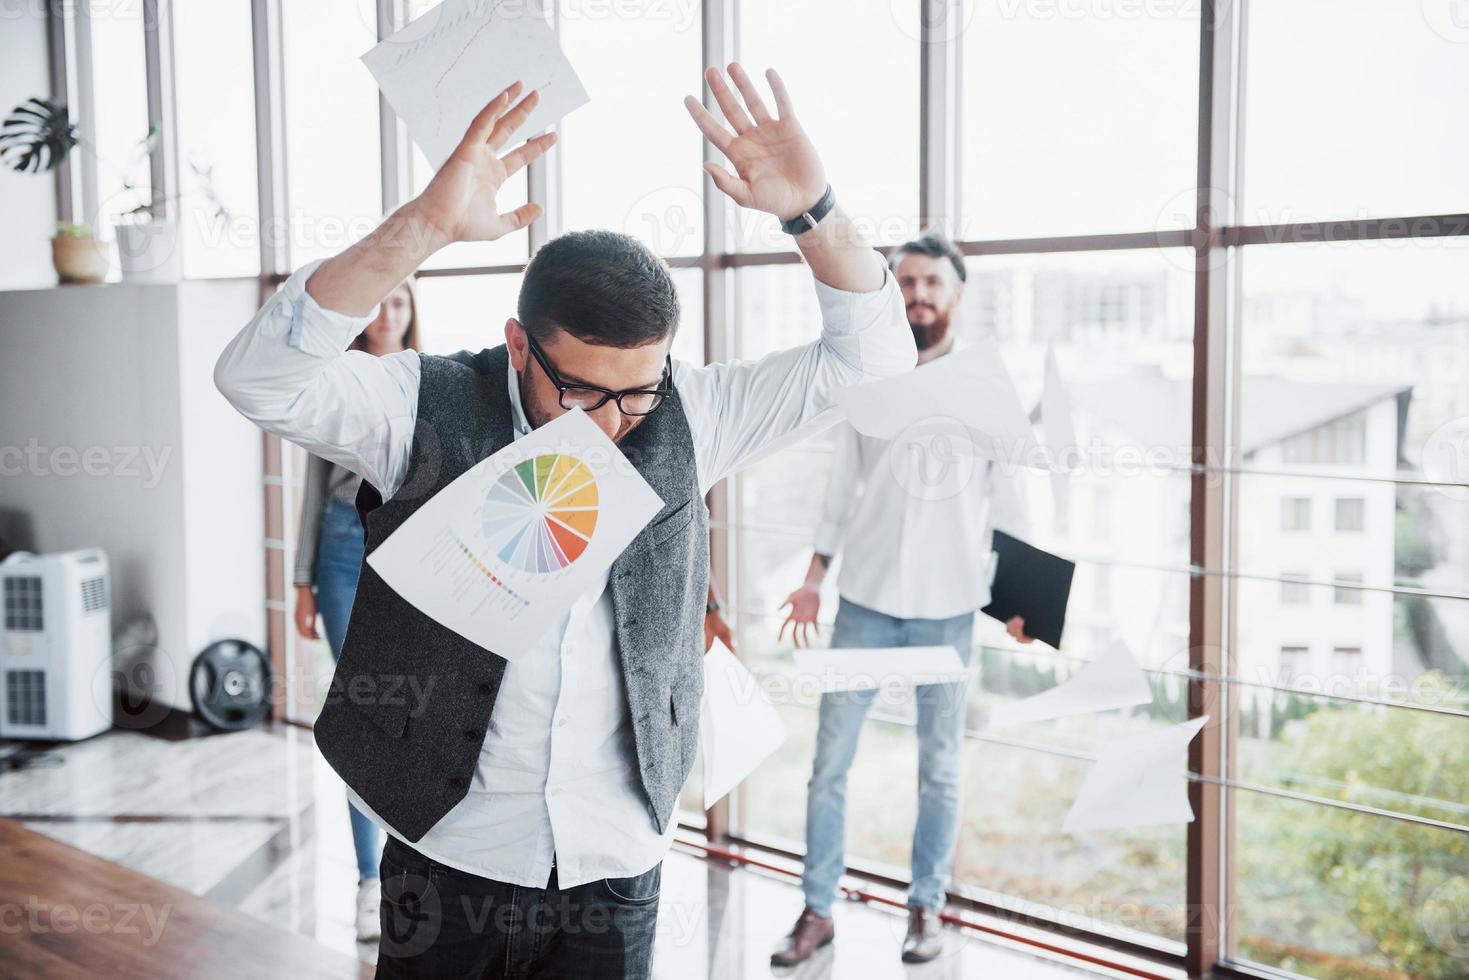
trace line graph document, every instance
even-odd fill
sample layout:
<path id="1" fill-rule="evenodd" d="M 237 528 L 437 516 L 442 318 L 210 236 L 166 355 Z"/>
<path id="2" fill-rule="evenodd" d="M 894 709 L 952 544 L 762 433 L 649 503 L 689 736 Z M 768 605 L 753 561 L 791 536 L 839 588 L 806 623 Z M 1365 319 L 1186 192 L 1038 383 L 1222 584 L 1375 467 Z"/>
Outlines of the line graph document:
<path id="1" fill-rule="evenodd" d="M 476 464 L 422 505 L 367 557 L 367 563 L 403 598 L 444 626 L 510 661 L 557 623 L 578 597 L 602 580 L 610 566 L 664 503 L 603 431 L 579 409 L 564 414 Z"/>
<path id="2" fill-rule="evenodd" d="M 495 96 L 517 79 L 523 82 L 522 94 L 539 89 L 540 102 L 506 144 L 507 149 L 540 132 L 588 100 L 587 92 L 561 50 L 549 25 L 539 14 L 544 6 L 515 0 L 444 0 L 361 56 L 393 110 L 398 115 L 435 170 L 442 166 L 462 138 L 474 116 Z"/>

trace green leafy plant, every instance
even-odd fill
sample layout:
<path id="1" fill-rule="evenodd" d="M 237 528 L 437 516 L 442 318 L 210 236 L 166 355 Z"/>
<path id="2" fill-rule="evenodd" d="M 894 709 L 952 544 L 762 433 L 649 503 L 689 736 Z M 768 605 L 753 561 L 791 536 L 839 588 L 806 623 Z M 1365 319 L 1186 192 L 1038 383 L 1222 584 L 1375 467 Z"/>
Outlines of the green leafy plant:
<path id="1" fill-rule="evenodd" d="M 148 164 L 159 143 L 160 131 L 157 125 L 151 126 L 144 138 L 137 143 L 125 168 L 121 169 L 101 157 L 79 135 L 66 106 L 35 97 L 16 107 L 0 127 L 0 162 L 14 171 L 37 173 L 52 170 L 66 158 L 72 148 L 79 145 L 99 161 L 121 175 L 123 192 L 139 202 L 119 213 L 123 218 L 152 220 L 159 217 L 165 198 L 153 194 L 147 185 Z M 217 225 L 228 222 L 230 214 L 213 185 L 213 166 L 204 159 L 191 157 L 188 164 L 204 197 L 211 220 Z"/>
<path id="2" fill-rule="evenodd" d="M 67 107 L 38 97 L 33 97 L 15 108 L 0 126 L 0 160 L 6 167 L 21 172 L 37 173 L 51 170 L 61 162 L 78 142 L 76 128 L 70 119 Z"/>
<path id="3" fill-rule="evenodd" d="M 58 222 L 55 237 L 62 238 L 92 238 L 92 233 L 91 229 L 87 224 L 79 223 Z"/>

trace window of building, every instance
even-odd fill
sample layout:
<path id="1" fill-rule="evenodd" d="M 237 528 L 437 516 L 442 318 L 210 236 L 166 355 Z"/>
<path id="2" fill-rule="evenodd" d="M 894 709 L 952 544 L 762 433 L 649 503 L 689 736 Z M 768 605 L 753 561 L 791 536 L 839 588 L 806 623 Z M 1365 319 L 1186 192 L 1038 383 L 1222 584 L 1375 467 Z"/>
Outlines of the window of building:
<path id="1" fill-rule="evenodd" d="M 1300 497 L 1290 497 L 1282 499 L 1282 511 L 1281 530 L 1286 531 L 1304 531 L 1310 529 L 1310 498 Z"/>

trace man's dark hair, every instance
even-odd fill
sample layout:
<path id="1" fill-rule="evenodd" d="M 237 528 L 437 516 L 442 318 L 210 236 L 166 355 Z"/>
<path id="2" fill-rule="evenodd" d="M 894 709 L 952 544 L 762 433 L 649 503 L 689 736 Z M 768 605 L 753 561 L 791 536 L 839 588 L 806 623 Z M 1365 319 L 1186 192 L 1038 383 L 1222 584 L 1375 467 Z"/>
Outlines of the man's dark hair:
<path id="1" fill-rule="evenodd" d="M 934 233 L 927 233 L 914 240 L 909 241 L 896 248 L 890 258 L 890 266 L 895 267 L 905 254 L 920 254 L 937 258 L 947 258 L 953 266 L 961 283 L 966 281 L 967 273 L 963 256 L 953 243 L 944 237 Z"/>
<path id="2" fill-rule="evenodd" d="M 642 243 L 630 236 L 603 229 L 571 232 L 545 243 L 531 260 L 525 272 L 518 299 L 517 317 L 528 333 L 539 342 L 549 339 L 558 328 L 587 343 L 620 348 L 640 347 L 670 337 L 678 326 L 680 307 L 675 287 L 667 265 Z"/>

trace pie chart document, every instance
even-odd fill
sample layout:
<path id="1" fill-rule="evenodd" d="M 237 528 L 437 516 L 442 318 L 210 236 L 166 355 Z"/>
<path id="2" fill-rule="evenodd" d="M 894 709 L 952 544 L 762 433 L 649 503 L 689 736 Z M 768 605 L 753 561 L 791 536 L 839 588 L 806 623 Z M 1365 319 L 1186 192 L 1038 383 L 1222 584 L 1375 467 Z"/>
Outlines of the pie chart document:
<path id="1" fill-rule="evenodd" d="M 388 585 L 430 618 L 510 661 L 557 624 L 582 594 L 602 583 L 609 567 L 664 503 L 616 446 L 581 410 L 570 411 L 470 468 L 412 514 L 366 560 Z"/>

